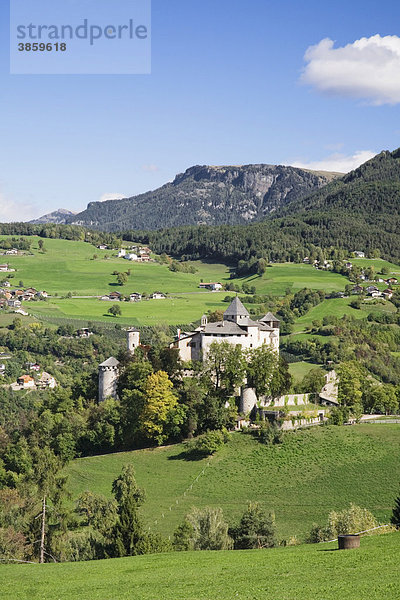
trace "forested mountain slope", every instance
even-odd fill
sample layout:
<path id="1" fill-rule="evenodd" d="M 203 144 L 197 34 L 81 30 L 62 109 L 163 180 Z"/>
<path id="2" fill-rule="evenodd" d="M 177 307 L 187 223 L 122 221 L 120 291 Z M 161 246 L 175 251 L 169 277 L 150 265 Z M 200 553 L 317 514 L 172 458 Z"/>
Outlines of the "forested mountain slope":
<path id="1" fill-rule="evenodd" d="M 291 167 L 259 164 L 242 166 L 193 166 L 184 173 L 176 176 L 173 182 L 167 184 L 156 190 L 129 198 L 90 203 L 86 210 L 70 218 L 69 223 L 92 227 L 106 231 L 122 231 L 128 229 L 159 229 L 172 226 L 195 225 L 245 224 L 254 221 L 259 221 L 289 202 L 296 200 L 325 185 L 339 174 L 309 171 Z"/>
<path id="2" fill-rule="evenodd" d="M 155 250 L 188 257 L 216 258 L 233 262 L 263 257 L 274 261 L 298 260 L 309 252 L 312 246 L 327 248 L 334 246 L 350 251 L 357 250 L 371 251 L 377 248 L 383 257 L 400 262 L 400 149 L 393 152 L 383 152 L 350 173 L 302 199 L 295 199 L 262 222 L 240 227 L 190 227 L 153 232 L 142 232 L 138 237 L 150 243 Z"/>

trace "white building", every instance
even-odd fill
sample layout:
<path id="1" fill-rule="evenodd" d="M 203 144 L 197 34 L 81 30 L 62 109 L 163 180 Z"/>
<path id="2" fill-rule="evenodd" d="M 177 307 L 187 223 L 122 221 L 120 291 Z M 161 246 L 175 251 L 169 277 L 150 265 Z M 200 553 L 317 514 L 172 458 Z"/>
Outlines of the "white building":
<path id="1" fill-rule="evenodd" d="M 201 325 L 193 332 L 180 334 L 170 347 L 179 349 L 180 357 L 182 361 L 199 360 L 204 359 L 212 342 L 226 341 L 235 345 L 241 345 L 243 349 L 258 348 L 264 344 L 279 352 L 279 321 L 272 313 L 268 313 L 258 321 L 253 321 L 248 312 L 238 297 L 235 297 L 223 316 L 223 321 L 209 324 L 206 317 L 202 316 Z"/>
<path id="2" fill-rule="evenodd" d="M 138 255 L 135 253 L 129 253 L 124 255 L 124 259 L 132 261 L 138 261 Z"/>

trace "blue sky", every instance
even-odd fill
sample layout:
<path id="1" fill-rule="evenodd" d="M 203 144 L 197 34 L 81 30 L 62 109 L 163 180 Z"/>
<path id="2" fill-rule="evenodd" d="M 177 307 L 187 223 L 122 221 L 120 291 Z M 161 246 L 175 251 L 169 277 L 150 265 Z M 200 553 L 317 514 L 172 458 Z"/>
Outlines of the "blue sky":
<path id="1" fill-rule="evenodd" d="M 26 220 L 61 207 L 76 211 L 83 210 L 89 202 L 119 195 L 131 195 L 156 188 L 193 164 L 237 164 L 262 163 L 307 165 L 321 168 L 348 167 L 381 150 L 400 147 L 400 38 L 400 3 L 392 1 L 351 0 L 330 2 L 247 0 L 152 0 L 152 73 L 148 75 L 9 75 L 9 15 L 6 1 L 0 6 L 0 221 Z M 348 69 L 348 56 L 356 65 L 356 72 Z M 320 44 L 326 37 L 334 42 L 334 46 Z M 114 4 L 129 4 L 130 0 L 114 0 Z M 305 61 L 307 48 L 317 45 Z M 392 35 L 387 45 L 380 39 Z M 355 43 L 365 37 L 366 43 Z"/>

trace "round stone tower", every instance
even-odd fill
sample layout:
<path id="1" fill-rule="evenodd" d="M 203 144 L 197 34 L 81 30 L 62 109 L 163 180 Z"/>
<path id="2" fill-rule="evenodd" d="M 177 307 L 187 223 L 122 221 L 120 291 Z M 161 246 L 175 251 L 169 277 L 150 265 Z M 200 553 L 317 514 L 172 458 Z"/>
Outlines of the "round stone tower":
<path id="1" fill-rule="evenodd" d="M 133 327 L 126 329 L 127 337 L 127 348 L 129 353 L 133 354 L 136 348 L 139 347 L 140 343 L 140 334 L 139 330 Z"/>
<path id="2" fill-rule="evenodd" d="M 118 368 L 119 366 L 119 361 L 113 357 L 111 357 L 99 365 L 99 382 L 98 380 L 99 394 L 98 399 L 100 403 L 109 397 L 117 398 L 117 387 L 119 372 Z"/>
<path id="3" fill-rule="evenodd" d="M 240 404 L 239 408 L 240 412 L 246 414 L 250 413 L 257 404 L 257 397 L 253 388 L 243 387 L 241 391 Z"/>

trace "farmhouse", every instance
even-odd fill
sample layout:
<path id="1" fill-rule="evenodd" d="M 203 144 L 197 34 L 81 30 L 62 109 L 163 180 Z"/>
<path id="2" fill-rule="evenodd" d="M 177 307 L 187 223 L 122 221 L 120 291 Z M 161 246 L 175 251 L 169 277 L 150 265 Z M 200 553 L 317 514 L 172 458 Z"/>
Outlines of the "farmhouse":
<path id="1" fill-rule="evenodd" d="M 365 252 L 361 251 L 354 251 L 353 253 L 356 258 L 365 258 Z"/>
<path id="2" fill-rule="evenodd" d="M 181 360 L 186 361 L 204 359 L 211 344 L 215 341 L 219 342 L 224 341 L 237 345 L 241 345 L 244 349 L 256 348 L 266 344 L 279 353 L 279 321 L 272 313 L 268 313 L 258 321 L 252 321 L 248 312 L 238 297 L 235 297 L 223 316 L 223 321 L 214 323 L 208 323 L 206 315 L 202 317 L 200 326 L 195 331 L 178 335 L 176 339 L 170 346 L 179 350 Z"/>
<path id="3" fill-rule="evenodd" d="M 125 254 L 124 259 L 132 261 L 138 261 L 138 255 L 135 253 L 131 253 Z"/>
<path id="4" fill-rule="evenodd" d="M 17 380 L 17 384 L 23 388 L 24 389 L 31 389 L 36 387 L 34 379 L 29 375 L 21 375 Z"/>
<path id="5" fill-rule="evenodd" d="M 39 388 L 44 389 L 53 389 L 55 388 L 57 384 L 55 378 L 47 372 L 43 372 L 40 377 L 37 384 Z"/>
<path id="6" fill-rule="evenodd" d="M 199 284 L 199 288 L 204 289 L 208 289 L 213 291 L 217 291 L 222 289 L 223 287 L 221 283 L 217 282 L 213 282 L 209 283 L 201 283 Z"/>
<path id="7" fill-rule="evenodd" d="M 398 283 L 398 282 L 397 278 L 392 277 L 388 279 L 387 278 L 386 283 L 389 285 L 397 285 Z"/>
<path id="8" fill-rule="evenodd" d="M 142 295 L 139 293 L 131 293 L 130 296 L 130 301 L 133 302 L 140 302 L 142 299 Z"/>
<path id="9" fill-rule="evenodd" d="M 155 292 L 149 297 L 152 299 L 166 299 L 166 295 L 160 292 Z"/>
<path id="10" fill-rule="evenodd" d="M 8 270 L 8 264 L 0 264 L 0 272 L 7 272 Z"/>

